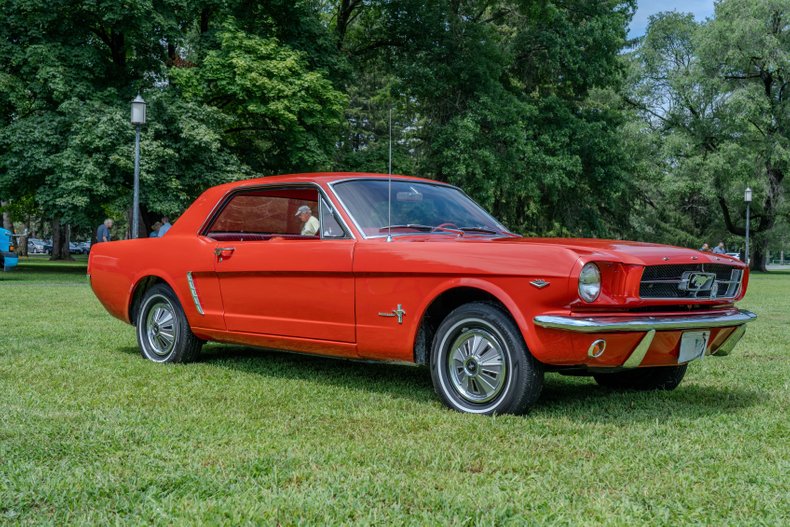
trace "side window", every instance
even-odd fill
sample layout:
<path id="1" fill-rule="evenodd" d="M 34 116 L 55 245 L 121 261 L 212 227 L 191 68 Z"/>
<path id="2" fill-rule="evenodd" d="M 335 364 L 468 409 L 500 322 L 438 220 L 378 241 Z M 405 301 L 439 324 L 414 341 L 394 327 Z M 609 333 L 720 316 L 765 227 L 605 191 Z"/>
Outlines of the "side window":
<path id="1" fill-rule="evenodd" d="M 346 233 L 338 220 L 337 215 L 333 208 L 329 205 L 323 197 L 320 200 L 320 215 L 321 237 L 326 239 L 337 238 L 346 238 Z"/>
<path id="2" fill-rule="evenodd" d="M 290 188 L 260 189 L 240 192 L 232 196 L 208 228 L 206 235 L 217 240 L 264 240 L 273 237 L 317 237 L 319 233 L 319 222 L 318 191 L 314 188 Z"/>

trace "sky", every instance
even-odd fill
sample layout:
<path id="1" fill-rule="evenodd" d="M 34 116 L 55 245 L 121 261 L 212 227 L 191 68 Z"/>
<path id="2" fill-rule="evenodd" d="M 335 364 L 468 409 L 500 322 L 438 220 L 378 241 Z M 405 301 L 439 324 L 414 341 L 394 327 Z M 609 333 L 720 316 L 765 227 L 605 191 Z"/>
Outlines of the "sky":
<path id="1" fill-rule="evenodd" d="M 686 13 L 693 13 L 697 21 L 702 21 L 706 18 L 713 16 L 714 12 L 714 0 L 638 0 L 638 7 L 630 26 L 629 31 L 629 37 L 632 38 L 644 35 L 648 22 L 649 15 L 650 16 L 663 11 L 676 11 Z"/>

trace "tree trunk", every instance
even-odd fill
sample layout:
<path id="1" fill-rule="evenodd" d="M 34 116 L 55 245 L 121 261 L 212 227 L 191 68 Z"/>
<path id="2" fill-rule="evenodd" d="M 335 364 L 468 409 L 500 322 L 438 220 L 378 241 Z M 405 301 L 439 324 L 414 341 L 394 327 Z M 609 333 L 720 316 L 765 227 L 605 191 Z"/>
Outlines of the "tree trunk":
<path id="1" fill-rule="evenodd" d="M 73 260 L 70 254 L 69 246 L 70 236 L 70 226 L 61 224 L 60 219 L 52 219 L 52 235 L 53 245 L 50 260 Z"/>
<path id="2" fill-rule="evenodd" d="M 24 232 L 26 233 L 22 236 L 21 236 L 16 239 L 17 244 L 17 252 L 18 256 L 24 256 L 24 257 L 28 256 L 28 240 L 29 236 L 28 234 L 29 226 L 25 226 Z"/>
<path id="3" fill-rule="evenodd" d="M 7 202 L 3 201 L 0 201 L 0 205 L 3 209 L 2 216 L 3 228 L 7 229 L 13 232 L 13 223 L 12 225 L 10 214 L 5 208 L 7 206 Z"/>
<path id="4" fill-rule="evenodd" d="M 767 241 L 758 238 L 753 241 L 752 252 L 753 256 L 750 261 L 750 268 L 752 271 L 763 272 L 767 272 L 767 257 L 768 245 Z"/>

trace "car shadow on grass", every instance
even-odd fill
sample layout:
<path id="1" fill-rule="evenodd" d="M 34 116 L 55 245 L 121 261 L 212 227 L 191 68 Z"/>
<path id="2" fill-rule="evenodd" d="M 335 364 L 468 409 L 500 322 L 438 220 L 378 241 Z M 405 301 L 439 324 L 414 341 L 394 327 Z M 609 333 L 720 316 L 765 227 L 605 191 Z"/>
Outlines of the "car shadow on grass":
<path id="1" fill-rule="evenodd" d="M 725 414 L 735 414 L 757 405 L 767 397 L 761 392 L 732 386 L 704 386 L 696 383 L 692 373 L 674 391 L 647 391 L 619 390 L 600 387 L 590 378 L 578 378 L 571 381 L 558 375 L 547 375 L 542 396 L 531 413 L 548 416 L 555 414 L 586 422 L 626 423 L 635 421 L 689 419 Z"/>
<path id="2" fill-rule="evenodd" d="M 428 369 L 405 365 L 340 359 L 274 350 L 212 343 L 204 348 L 199 359 L 199 363 L 214 367 L 230 369 L 269 378 L 273 377 L 296 381 L 308 381 L 352 390 L 386 394 L 393 397 L 406 398 L 416 402 L 432 403 L 436 401 Z M 138 348 L 126 347 L 120 349 L 125 353 L 140 355 Z"/>
<path id="3" fill-rule="evenodd" d="M 765 397 L 760 392 L 736 387 L 700 386 L 690 374 L 675 391 L 649 391 L 645 392 L 607 389 L 599 386 L 589 377 L 565 377 L 558 374 L 547 374 L 542 395 L 528 415 L 548 417 L 556 416 L 587 422 L 623 422 L 688 419 L 724 414 L 734 414 L 760 403 Z M 211 344 L 205 348 L 199 360 L 203 364 L 271 378 L 313 382 L 368 393 L 379 393 L 428 405 L 438 405 L 438 398 L 434 392 L 428 368 L 386 363 L 346 360 L 233 345 Z M 137 347 L 123 347 L 120 351 L 130 354 L 139 355 Z"/>

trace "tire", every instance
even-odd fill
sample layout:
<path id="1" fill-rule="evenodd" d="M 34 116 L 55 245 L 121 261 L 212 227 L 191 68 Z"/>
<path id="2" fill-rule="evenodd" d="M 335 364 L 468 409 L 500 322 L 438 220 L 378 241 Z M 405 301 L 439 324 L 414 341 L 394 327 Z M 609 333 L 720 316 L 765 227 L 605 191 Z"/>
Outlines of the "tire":
<path id="1" fill-rule="evenodd" d="M 162 284 L 156 284 L 145 293 L 137 314 L 136 329 L 138 344 L 143 357 L 154 362 L 167 363 L 184 363 L 196 360 L 199 355 L 203 342 L 193 334 L 183 310 L 176 296 L 169 286 Z"/>
<path id="2" fill-rule="evenodd" d="M 517 327 L 507 313 L 492 304 L 476 302 L 463 305 L 451 312 L 438 327 L 432 346 L 430 368 L 435 391 L 447 407 L 461 412 L 490 415 L 497 414 L 524 414 L 537 400 L 542 390 L 544 373 L 542 364 L 530 354 Z"/>
<path id="3" fill-rule="evenodd" d="M 684 377 L 687 369 L 687 364 L 676 366 L 649 367 L 614 373 L 598 374 L 593 375 L 596 382 L 603 387 L 615 389 L 647 391 L 652 390 L 674 390 L 680 383 Z"/>

